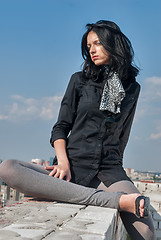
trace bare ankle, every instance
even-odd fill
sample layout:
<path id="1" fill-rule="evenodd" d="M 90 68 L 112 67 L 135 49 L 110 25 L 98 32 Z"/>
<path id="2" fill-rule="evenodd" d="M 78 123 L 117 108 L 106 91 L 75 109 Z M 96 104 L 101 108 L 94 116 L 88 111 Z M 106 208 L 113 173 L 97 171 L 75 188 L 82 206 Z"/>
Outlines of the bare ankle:
<path id="1" fill-rule="evenodd" d="M 119 205 L 120 211 L 125 211 L 130 212 L 135 214 L 135 201 L 138 196 L 140 196 L 140 194 L 136 193 L 132 194 L 125 194 L 125 195 L 123 194 L 120 198 Z"/>

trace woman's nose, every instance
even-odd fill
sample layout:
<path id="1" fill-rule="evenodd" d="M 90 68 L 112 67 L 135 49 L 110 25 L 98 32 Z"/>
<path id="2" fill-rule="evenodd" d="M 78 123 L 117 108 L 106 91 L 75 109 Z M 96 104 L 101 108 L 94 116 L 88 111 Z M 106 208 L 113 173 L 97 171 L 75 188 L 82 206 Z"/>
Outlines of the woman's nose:
<path id="1" fill-rule="evenodd" d="M 96 51 L 96 49 L 94 45 L 91 45 L 90 50 L 90 54 L 97 52 Z"/>

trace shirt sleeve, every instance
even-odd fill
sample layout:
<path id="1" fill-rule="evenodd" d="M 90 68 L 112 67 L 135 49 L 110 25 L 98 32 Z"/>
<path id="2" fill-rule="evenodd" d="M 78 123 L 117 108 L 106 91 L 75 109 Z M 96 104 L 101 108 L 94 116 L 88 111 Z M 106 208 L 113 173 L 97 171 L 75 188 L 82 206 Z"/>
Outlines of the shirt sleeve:
<path id="1" fill-rule="evenodd" d="M 123 158 L 123 154 L 128 141 L 131 129 L 131 128 L 133 121 L 136 109 L 138 99 L 140 91 L 140 86 L 138 83 L 138 86 L 137 90 L 135 94 L 135 100 L 133 105 L 128 115 L 123 124 L 123 128 L 121 133 L 120 136 L 120 149 L 121 155 Z"/>
<path id="2" fill-rule="evenodd" d="M 75 118 L 76 114 L 77 106 L 79 98 L 78 88 L 79 76 L 76 72 L 75 74 L 73 74 L 70 80 L 64 96 L 62 100 L 60 109 L 57 122 L 55 122 L 57 123 L 53 126 L 51 134 L 50 142 L 53 148 L 53 142 L 58 139 L 62 139 L 67 140 L 67 137 L 69 133 L 72 128 Z"/>

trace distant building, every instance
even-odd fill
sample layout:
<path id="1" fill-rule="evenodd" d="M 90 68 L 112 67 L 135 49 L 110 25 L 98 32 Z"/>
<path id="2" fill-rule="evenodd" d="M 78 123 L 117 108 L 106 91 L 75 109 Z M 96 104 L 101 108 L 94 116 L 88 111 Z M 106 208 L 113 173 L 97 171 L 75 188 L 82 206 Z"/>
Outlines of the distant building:
<path id="1" fill-rule="evenodd" d="M 0 208 L 5 206 L 7 204 L 11 204 L 18 201 L 19 202 L 23 201 L 24 194 L 19 192 L 16 190 L 6 185 L 2 185 L 1 187 L 0 185 Z"/>
<path id="2" fill-rule="evenodd" d="M 50 162 L 45 160 L 39 159 L 32 159 L 30 162 L 30 163 L 35 164 L 41 165 L 45 167 L 50 165 Z"/>
<path id="3" fill-rule="evenodd" d="M 44 167 L 50 166 L 50 162 L 48 161 L 44 161 L 43 164 Z"/>
<path id="4" fill-rule="evenodd" d="M 153 182 L 161 182 L 161 173 L 157 173 L 149 171 L 145 172 L 140 171 L 136 171 L 133 169 L 129 168 L 125 168 L 126 174 L 133 180 L 146 181 L 150 182 L 148 181 Z"/>
<path id="5" fill-rule="evenodd" d="M 31 163 L 41 165 L 43 164 L 43 160 L 39 159 L 33 159 L 29 162 Z"/>
<path id="6" fill-rule="evenodd" d="M 54 158 L 52 157 L 50 157 L 50 166 L 54 165 L 53 164 L 53 162 Z"/>

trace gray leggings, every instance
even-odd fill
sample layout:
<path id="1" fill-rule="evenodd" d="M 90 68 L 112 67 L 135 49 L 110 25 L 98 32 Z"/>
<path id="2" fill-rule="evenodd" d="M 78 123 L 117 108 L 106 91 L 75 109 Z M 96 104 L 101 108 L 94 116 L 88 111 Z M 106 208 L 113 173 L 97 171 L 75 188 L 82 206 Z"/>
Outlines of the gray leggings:
<path id="1" fill-rule="evenodd" d="M 108 193 L 101 190 L 90 188 L 85 187 L 72 183 L 68 182 L 49 176 L 49 171 L 45 170 L 43 167 L 38 165 L 16 160 L 5 160 L 0 166 L 0 177 L 5 183 L 21 192 L 22 192 L 31 196 L 44 198 L 53 200 L 79 204 L 92 205 L 113 208 L 119 209 L 119 200 L 122 193 Z"/>
<path id="2" fill-rule="evenodd" d="M 19 191 L 27 194 L 31 196 L 39 197 L 53 200 L 66 202 L 79 204 L 92 205 L 119 209 L 119 201 L 120 197 L 123 193 L 138 193 L 138 191 L 133 184 L 129 181 L 121 181 L 113 184 L 108 188 L 101 183 L 98 187 L 98 189 L 84 187 L 76 184 L 64 181 L 47 175 L 50 173 L 42 167 L 38 165 L 32 164 L 26 162 L 15 160 L 8 160 L 0 164 L 0 178 L 10 186 L 17 189 Z M 125 226 L 130 236 L 131 240 L 153 240 L 157 238 L 155 238 L 154 229 L 151 217 L 138 219 L 134 214 L 126 212 L 120 212 L 120 215 Z"/>

